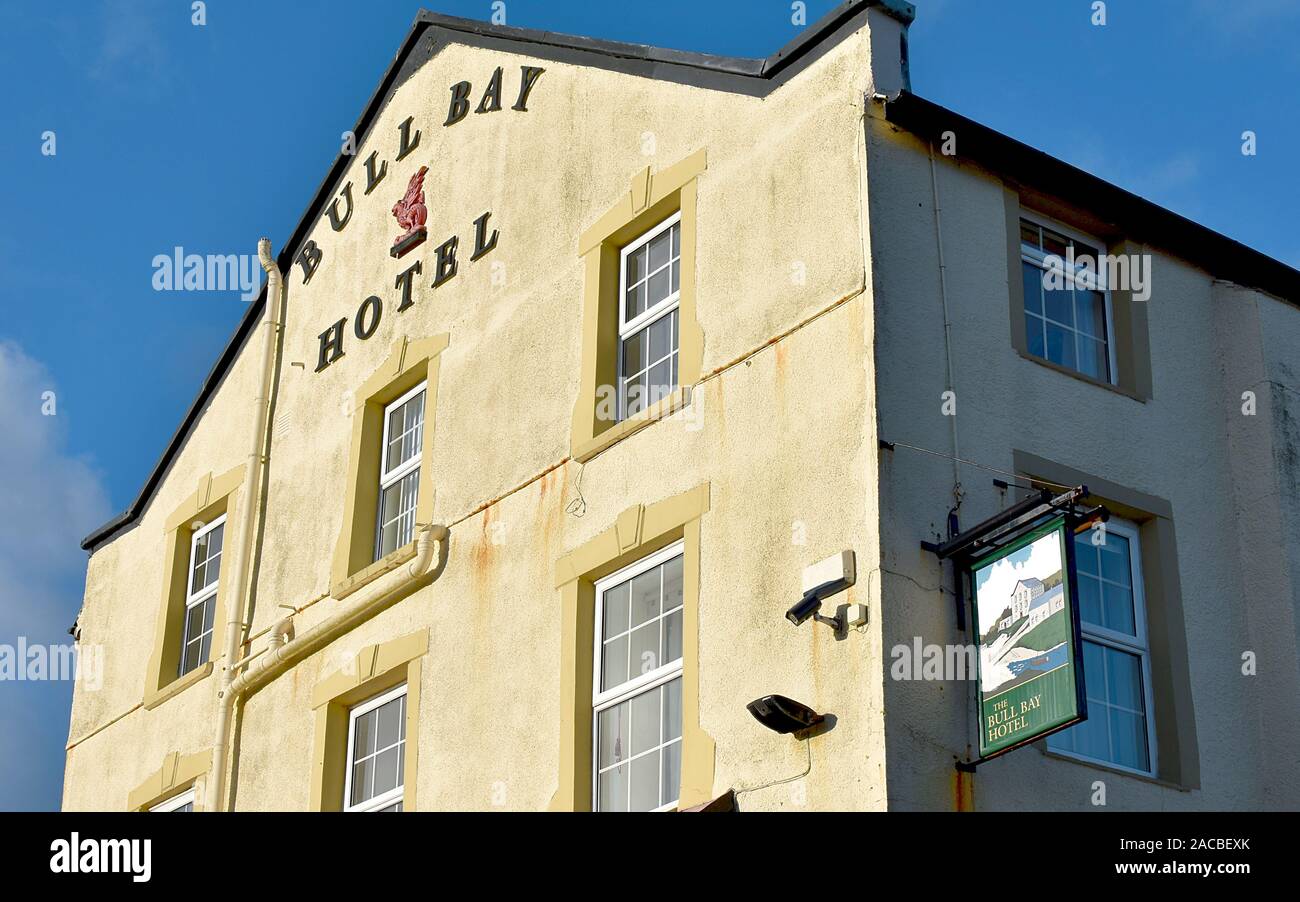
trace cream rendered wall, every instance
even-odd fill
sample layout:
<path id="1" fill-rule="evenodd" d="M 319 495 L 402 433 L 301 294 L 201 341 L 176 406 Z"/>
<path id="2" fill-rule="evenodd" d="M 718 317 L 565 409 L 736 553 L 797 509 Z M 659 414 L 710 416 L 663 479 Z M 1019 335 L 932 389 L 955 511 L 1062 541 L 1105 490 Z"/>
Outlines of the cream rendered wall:
<path id="1" fill-rule="evenodd" d="M 744 809 L 885 807 L 878 625 L 839 641 L 823 626 L 792 627 L 782 614 L 799 597 L 801 568 L 848 547 L 858 554 L 859 583 L 841 601 L 867 601 L 877 564 L 876 448 L 863 232 L 861 98 L 870 77 L 866 29 L 850 36 L 764 100 L 492 50 L 447 45 L 398 89 L 359 150 L 350 172 L 356 209 L 344 231 L 335 234 L 324 218 L 311 235 L 325 254 L 320 270 L 305 287 L 299 266 L 287 275 L 288 309 L 253 630 L 270 625 L 280 604 L 300 605 L 329 591 L 329 565 L 342 522 L 353 390 L 388 356 L 396 339 L 450 333 L 441 364 L 433 454 L 436 522 L 453 524 L 449 563 L 441 578 L 301 663 L 250 698 L 241 717 L 237 808 L 304 809 L 310 796 L 313 685 L 348 662 L 360 647 L 428 628 L 431 646 L 422 668 L 418 806 L 425 809 L 545 809 L 558 784 L 560 600 L 554 581 L 556 559 L 611 526 L 619 513 L 709 483 L 711 510 L 701 521 L 700 686 L 702 726 L 717 742 L 715 790 L 746 789 L 797 775 L 807 766 L 804 748 L 757 725 L 743 706 L 766 692 L 784 693 L 837 716 L 835 729 L 812 741 L 812 774 L 804 781 L 740 794 Z M 622 196 L 639 170 L 663 170 L 703 148 L 709 165 L 698 181 L 697 291 L 707 379 L 686 411 L 629 437 L 583 466 L 566 461 L 579 375 L 583 271 L 576 239 Z M 137 712 L 102 731 L 70 757 L 67 799 L 70 806 L 119 808 L 129 789 L 157 766 L 163 747 L 209 745 L 215 676 L 149 715 Z M 135 650 L 142 669 L 158 592 L 137 585 L 161 566 L 157 519 L 149 519 L 96 555 L 91 567 L 89 630 Z M 224 387 L 179 467 L 218 469 L 216 457 L 240 455 L 245 387 Z M 429 242 L 399 262 L 386 252 L 398 230 L 389 210 L 418 166 L 428 165 Z M 372 293 L 384 298 L 383 322 L 367 343 L 346 332 L 346 356 L 317 374 L 318 335 Z M 474 105 L 497 65 L 506 67 L 502 110 L 443 128 L 450 84 L 472 80 Z M 454 233 L 461 237 L 459 275 L 436 291 L 431 286 L 436 245 Z M 412 309 L 398 315 L 394 277 L 417 258 L 425 262 Z M 489 209 L 501 243 L 472 264 L 473 220 Z M 509 110 L 523 64 L 545 67 L 523 114 Z M 397 163 L 397 125 L 411 114 L 422 134 L 419 150 Z M 387 178 L 366 197 L 364 160 L 375 148 L 390 163 Z M 296 619 L 299 632 L 328 615 L 339 602 L 326 599 Z M 103 726 L 105 708 L 78 701 L 78 724 Z M 137 685 L 143 677 L 125 665 L 117 679 Z M 181 497 L 193 487 L 168 480 L 165 491 Z M 791 279 L 796 262 L 807 268 L 803 285 Z M 586 511 L 565 512 L 580 497 Z"/>
<path id="2" fill-rule="evenodd" d="M 1189 792 L 1023 749 L 981 767 L 973 778 L 973 803 L 977 809 L 1090 809 L 1094 781 L 1103 780 L 1111 809 L 1223 809 L 1297 806 L 1296 757 L 1265 754 L 1281 746 L 1262 741 L 1270 730 L 1295 730 L 1295 582 L 1281 567 L 1252 582 L 1240 546 L 1268 547 L 1279 535 L 1244 512 L 1225 423 L 1241 405 L 1239 381 L 1225 378 L 1220 293 L 1207 273 L 1155 249 L 1152 297 L 1148 303 L 1154 399 L 1144 403 L 1069 377 L 1018 356 L 1009 336 L 1007 252 L 1002 181 L 972 164 L 940 158 L 937 167 L 943 219 L 961 457 L 1011 472 L 1016 448 L 1172 502 L 1200 757 L 1200 790 Z M 876 119 L 870 125 L 870 198 L 875 275 L 880 438 L 951 454 L 950 423 L 941 413 L 945 365 L 930 169 L 924 144 Z M 899 448 L 881 454 L 883 647 L 888 667 L 891 649 L 920 635 L 925 643 L 966 643 L 954 621 L 952 569 L 918 547 L 944 531 L 953 478 L 950 461 Z M 885 678 L 887 758 L 908 763 L 888 770 L 890 809 L 953 809 L 958 803 L 953 763 L 977 738 L 968 683 L 897 681 Z M 962 470 L 964 527 L 993 514 L 1004 504 L 988 472 L 966 466 Z M 1264 680 L 1242 676 L 1240 655 L 1261 639 L 1258 620 L 1290 626 L 1290 633 L 1268 644 L 1274 677 Z M 1261 319 L 1294 336 L 1300 313 L 1276 300 L 1253 294 Z M 1266 357 L 1294 383 L 1296 343 L 1267 342 Z M 1291 530 L 1290 549 L 1295 549 L 1294 466 L 1282 480 L 1259 474 L 1263 487 L 1288 480 L 1291 509 L 1279 518 Z"/>
<path id="3" fill-rule="evenodd" d="M 156 771 L 169 751 L 186 755 L 211 746 L 217 672 L 199 681 L 149 712 L 140 707 L 145 691 L 147 665 L 154 648 L 157 620 L 162 604 L 166 545 L 165 520 L 194 493 L 205 474 L 219 475 L 244 464 L 253 430 L 247 414 L 257 387 L 258 361 L 245 349 L 225 377 L 136 525 L 94 553 L 89 561 L 81 626 L 81 645 L 103 645 L 104 674 L 101 689 L 89 690 L 79 681 L 74 691 L 63 799 L 64 810 L 125 808 L 127 793 Z M 227 544 L 235 538 L 236 524 L 229 523 L 226 535 Z M 245 499 L 242 486 L 236 501 Z"/>

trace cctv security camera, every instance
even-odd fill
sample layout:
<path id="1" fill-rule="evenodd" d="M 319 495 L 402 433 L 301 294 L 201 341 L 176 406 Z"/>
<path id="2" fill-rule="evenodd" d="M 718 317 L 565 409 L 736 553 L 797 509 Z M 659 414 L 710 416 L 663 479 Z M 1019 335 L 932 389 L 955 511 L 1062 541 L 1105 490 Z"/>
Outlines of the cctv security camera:
<path id="1" fill-rule="evenodd" d="M 786 618 L 796 626 L 801 625 L 819 612 L 822 602 L 811 590 L 803 596 L 800 601 L 791 607 L 785 614 Z"/>
<path id="2" fill-rule="evenodd" d="M 838 617 L 825 617 L 819 614 L 823 599 L 843 591 L 852 582 L 843 578 L 837 578 L 820 584 L 806 591 L 800 600 L 786 612 L 786 618 L 797 627 L 811 618 L 832 627 L 837 632 L 841 630 L 843 625 Z"/>

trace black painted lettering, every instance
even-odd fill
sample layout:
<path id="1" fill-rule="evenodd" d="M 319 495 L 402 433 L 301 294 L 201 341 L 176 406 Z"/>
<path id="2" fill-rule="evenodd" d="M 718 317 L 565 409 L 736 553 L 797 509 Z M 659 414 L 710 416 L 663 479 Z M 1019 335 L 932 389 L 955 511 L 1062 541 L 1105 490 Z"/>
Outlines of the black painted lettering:
<path id="1" fill-rule="evenodd" d="M 377 296 L 372 295 L 363 302 L 357 312 L 354 323 L 354 333 L 359 340 L 366 340 L 374 334 L 377 329 L 382 318 L 382 300 Z M 370 323 L 366 324 L 368 310 L 373 312 L 369 314 Z"/>
<path id="2" fill-rule="evenodd" d="M 422 270 L 422 262 L 418 260 L 396 277 L 395 288 L 401 288 L 401 302 L 398 309 L 399 314 L 413 305 L 413 288 L 414 276 L 421 274 Z"/>
<path id="3" fill-rule="evenodd" d="M 294 260 L 303 267 L 303 284 L 308 283 L 320 264 L 323 254 L 314 240 L 308 240 Z"/>
<path id="4" fill-rule="evenodd" d="M 413 121 L 413 117 L 409 117 L 399 125 L 400 135 L 400 145 L 396 160 L 400 161 L 419 146 L 421 135 L 421 130 L 415 130 L 414 137 L 411 136 L 411 128 Z"/>
<path id="5" fill-rule="evenodd" d="M 512 109 L 516 111 L 527 111 L 527 100 L 537 80 L 545 70 L 543 68 L 528 66 L 522 66 L 521 85 L 518 98 Z"/>
<path id="6" fill-rule="evenodd" d="M 471 258 L 471 262 L 475 261 L 494 249 L 497 244 L 499 236 L 498 230 L 492 229 L 491 238 L 487 238 L 488 221 L 491 215 L 490 211 L 485 213 L 475 221 L 475 246 Z"/>
<path id="7" fill-rule="evenodd" d="M 456 250 L 458 245 L 458 237 L 453 236 L 437 248 L 437 269 L 432 286 L 436 288 L 447 282 L 457 274 Z"/>
<path id="8" fill-rule="evenodd" d="M 451 126 L 461 121 L 468 114 L 469 108 L 468 96 L 472 88 L 471 82 L 463 81 L 452 86 L 450 90 L 452 95 L 447 119 L 443 126 Z"/>
<path id="9" fill-rule="evenodd" d="M 347 322 L 346 318 L 340 320 L 320 335 L 320 348 L 319 361 L 315 372 L 320 372 L 344 355 L 343 344 L 344 328 Z"/>
<path id="10" fill-rule="evenodd" d="M 342 196 L 346 203 L 346 213 L 340 218 L 338 211 L 338 197 L 333 201 L 327 211 L 329 220 L 334 231 L 341 231 L 350 219 L 353 211 L 352 190 L 352 183 L 348 182 L 343 189 Z"/>
<path id="11" fill-rule="evenodd" d="M 377 150 L 367 158 L 366 163 L 367 183 L 365 191 L 367 195 L 383 180 L 387 172 L 387 161 L 382 161 L 379 169 L 376 173 L 375 164 L 377 156 Z"/>
<path id="12" fill-rule="evenodd" d="M 494 111 L 499 111 L 501 107 L 501 93 L 503 70 L 499 66 L 495 71 L 485 92 L 475 112 L 481 114 Z"/>

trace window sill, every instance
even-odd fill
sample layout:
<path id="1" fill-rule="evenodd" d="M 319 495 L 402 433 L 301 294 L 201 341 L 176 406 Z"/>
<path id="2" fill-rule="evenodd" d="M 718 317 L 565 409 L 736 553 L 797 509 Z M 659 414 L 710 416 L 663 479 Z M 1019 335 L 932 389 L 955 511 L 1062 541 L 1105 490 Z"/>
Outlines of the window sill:
<path id="1" fill-rule="evenodd" d="M 376 580 L 414 558 L 416 554 L 416 542 L 412 541 L 332 586 L 330 594 L 334 599 L 342 599 Z"/>
<path id="2" fill-rule="evenodd" d="M 1017 348 L 1016 352 L 1021 358 L 1091 385 L 1106 389 L 1140 403 L 1145 404 L 1148 399 L 1122 386 L 1094 378 L 1076 370 L 1060 365 Z"/>
<path id="3" fill-rule="evenodd" d="M 1046 742 L 1033 743 L 1039 750 L 1043 756 L 1054 760 L 1066 762 L 1090 769 L 1118 775 L 1130 778 L 1180 792 L 1189 792 L 1190 788 L 1177 783 L 1154 776 L 1146 775 L 1130 770 L 1118 767 L 1110 766 L 1104 763 L 1081 759 L 1068 754 L 1053 751 L 1047 747 Z"/>
<path id="4" fill-rule="evenodd" d="M 192 685 L 201 681 L 212 673 L 214 666 L 213 661 L 209 661 L 199 667 L 176 679 L 159 689 L 147 695 L 141 703 L 146 710 L 154 709 Z"/>
<path id="5" fill-rule="evenodd" d="M 688 405 L 691 399 L 691 388 L 683 386 L 676 389 L 670 394 L 633 416 L 614 424 L 598 435 L 574 447 L 572 457 L 576 462 L 585 463 L 615 444 L 651 424 L 667 417 Z"/>

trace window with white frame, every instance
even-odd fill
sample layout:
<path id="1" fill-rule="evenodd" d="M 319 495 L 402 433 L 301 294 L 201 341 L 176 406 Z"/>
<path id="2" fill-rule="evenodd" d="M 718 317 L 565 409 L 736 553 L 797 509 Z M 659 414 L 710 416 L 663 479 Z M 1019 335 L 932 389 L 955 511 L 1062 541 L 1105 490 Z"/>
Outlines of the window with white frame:
<path id="1" fill-rule="evenodd" d="M 619 331 L 619 420 L 626 419 L 670 394 L 678 384 L 680 268 L 680 216 L 678 212 L 623 248 L 621 252 Z"/>
<path id="2" fill-rule="evenodd" d="M 407 687 L 403 685 L 352 708 L 350 712 L 344 799 L 346 811 L 401 812 L 403 808 L 406 707 Z"/>
<path id="3" fill-rule="evenodd" d="M 149 812 L 183 812 L 188 813 L 194 810 L 195 793 L 192 788 L 184 792 L 151 807 Z"/>
<path id="4" fill-rule="evenodd" d="M 1048 738 L 1048 747 L 1054 751 L 1148 775 L 1155 773 L 1155 734 L 1151 691 L 1150 654 L 1142 580 L 1142 565 L 1138 531 L 1133 524 L 1112 517 L 1100 535 L 1089 529 L 1075 538 L 1079 610 L 1082 629 L 1088 720 Z M 1094 544 L 1095 535 L 1105 543 Z"/>
<path id="5" fill-rule="evenodd" d="M 193 533 L 186 590 L 186 606 L 179 672 L 182 676 L 208 661 L 212 640 L 226 517 L 222 515 Z"/>
<path id="6" fill-rule="evenodd" d="M 1116 383 L 1111 299 L 1106 280 L 1107 269 L 1102 260 L 1102 242 L 1073 233 L 1049 221 L 1023 217 L 1020 222 L 1022 271 L 1027 350 L 1030 354 L 1104 382 Z"/>
<path id="7" fill-rule="evenodd" d="M 681 767 L 682 711 L 683 550 L 679 542 L 597 583 L 593 709 L 594 727 L 593 808 L 598 811 L 645 811 L 673 809 L 678 799 Z"/>
<path id="8" fill-rule="evenodd" d="M 413 540 L 422 454 L 426 384 L 422 383 L 386 407 L 384 415 L 384 427 L 380 466 L 380 485 L 375 556 L 376 561 Z"/>

